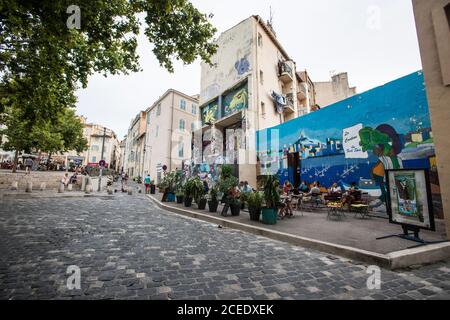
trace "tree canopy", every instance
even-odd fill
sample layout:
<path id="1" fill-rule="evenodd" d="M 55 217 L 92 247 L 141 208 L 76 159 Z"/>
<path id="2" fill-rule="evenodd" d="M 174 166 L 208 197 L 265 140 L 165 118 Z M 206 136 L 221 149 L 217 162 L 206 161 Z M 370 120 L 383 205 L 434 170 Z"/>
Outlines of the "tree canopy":
<path id="1" fill-rule="evenodd" d="M 76 103 L 75 91 L 80 87 L 87 87 L 89 76 L 95 73 L 108 74 L 124 74 L 140 71 L 139 60 L 137 53 L 137 40 L 143 20 L 145 35 L 154 46 L 153 51 L 161 66 L 173 73 L 173 60 L 179 60 L 189 64 L 200 58 L 210 64 L 210 57 L 216 52 L 217 48 L 213 40 L 216 30 L 209 21 L 211 17 L 200 12 L 187 0 L 76 0 L 0 0 L 0 106 L 1 122 L 6 123 L 4 113 L 12 112 L 7 119 L 11 125 L 14 118 L 18 125 L 7 133 L 10 145 L 15 138 L 8 135 L 14 130 L 22 130 L 29 133 L 47 129 L 57 123 L 67 108 L 75 107 Z M 17 139 L 16 147 L 26 147 L 26 143 Z M 78 18 L 79 25 L 69 24 Z M 77 5 L 77 10 L 73 9 L 72 3 Z M 34 128 L 44 124 L 43 128 Z"/>

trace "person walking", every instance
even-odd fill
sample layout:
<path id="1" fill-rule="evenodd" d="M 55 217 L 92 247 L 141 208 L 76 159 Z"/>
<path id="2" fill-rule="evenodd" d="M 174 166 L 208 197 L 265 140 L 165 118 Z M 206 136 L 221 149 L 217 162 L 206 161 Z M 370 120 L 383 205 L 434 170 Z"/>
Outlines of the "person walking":
<path id="1" fill-rule="evenodd" d="M 144 179 L 145 191 L 146 194 L 149 194 L 150 193 L 150 189 L 151 179 L 149 174 L 148 173 Z"/>

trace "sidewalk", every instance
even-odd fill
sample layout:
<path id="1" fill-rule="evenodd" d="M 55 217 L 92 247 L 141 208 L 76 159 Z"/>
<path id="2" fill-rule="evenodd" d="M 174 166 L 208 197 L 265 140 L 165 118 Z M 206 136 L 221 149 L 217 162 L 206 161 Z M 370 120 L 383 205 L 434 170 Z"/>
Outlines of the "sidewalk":
<path id="1" fill-rule="evenodd" d="M 214 223 L 262 235 L 266 235 L 272 238 L 285 239 L 290 242 L 295 241 L 302 244 L 310 245 L 316 249 L 349 256 L 355 251 L 355 256 L 360 258 L 366 256 L 375 259 L 390 259 L 389 256 L 397 256 L 399 252 L 408 251 L 408 253 L 429 250 L 432 246 L 439 247 L 443 245 L 432 245 L 424 246 L 419 249 L 407 250 L 409 248 L 416 245 L 417 243 L 398 238 L 391 238 L 377 241 L 375 238 L 402 233 L 401 227 L 389 223 L 389 220 L 375 217 L 364 219 L 355 218 L 353 213 L 347 213 L 345 218 L 341 220 L 327 220 L 327 212 L 305 212 L 303 217 L 300 212 L 296 212 L 294 218 L 281 220 L 275 225 L 265 225 L 259 222 L 252 222 L 247 211 L 242 211 L 239 217 L 228 216 L 223 218 L 220 213 L 222 208 L 218 208 L 218 213 L 210 213 L 206 210 L 199 211 L 194 203 L 191 209 L 175 203 L 161 203 L 162 194 L 147 195 L 161 207 L 174 212 L 191 216 Z M 422 231 L 420 235 L 423 239 L 430 242 L 446 240 L 446 236 L 443 221 L 436 220 L 437 232 Z M 450 255 L 450 243 L 445 242 L 445 251 Z"/>

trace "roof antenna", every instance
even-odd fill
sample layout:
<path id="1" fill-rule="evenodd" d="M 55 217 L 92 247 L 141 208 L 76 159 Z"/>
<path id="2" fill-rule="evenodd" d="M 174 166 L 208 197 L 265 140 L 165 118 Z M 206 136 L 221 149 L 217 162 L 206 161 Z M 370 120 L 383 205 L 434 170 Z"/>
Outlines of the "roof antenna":
<path id="1" fill-rule="evenodd" d="M 272 10 L 272 6 L 270 6 L 270 17 L 267 23 L 268 26 L 274 35 L 276 36 L 276 34 L 273 27 L 273 19 L 274 15 Z"/>

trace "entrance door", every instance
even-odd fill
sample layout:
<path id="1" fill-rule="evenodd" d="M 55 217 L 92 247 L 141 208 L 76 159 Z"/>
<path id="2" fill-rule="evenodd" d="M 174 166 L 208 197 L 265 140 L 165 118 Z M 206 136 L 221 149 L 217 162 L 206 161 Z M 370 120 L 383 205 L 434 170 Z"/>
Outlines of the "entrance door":
<path id="1" fill-rule="evenodd" d="M 292 154 L 288 154 L 288 159 L 289 175 L 289 179 L 296 189 L 300 186 L 300 168 L 299 153 L 290 153 Z"/>

